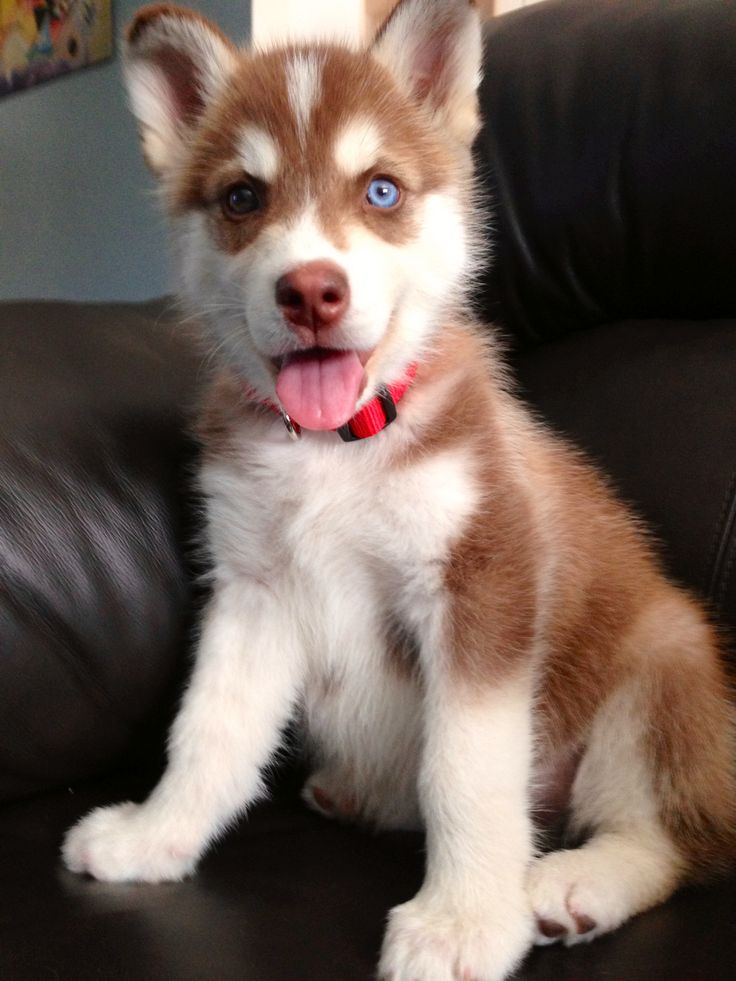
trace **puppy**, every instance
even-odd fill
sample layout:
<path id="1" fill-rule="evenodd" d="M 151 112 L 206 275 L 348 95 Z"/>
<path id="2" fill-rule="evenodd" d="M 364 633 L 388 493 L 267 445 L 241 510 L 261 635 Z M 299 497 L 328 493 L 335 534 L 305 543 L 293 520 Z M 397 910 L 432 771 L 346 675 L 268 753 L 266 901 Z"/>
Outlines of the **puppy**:
<path id="1" fill-rule="evenodd" d="M 146 803 L 97 809 L 69 832 L 62 852 L 68 868 L 106 880 L 168 881 L 189 875 L 206 849 L 263 791 L 263 775 L 287 723 L 297 717 L 315 765 L 303 795 L 319 811 L 387 827 L 426 827 L 427 875 L 417 897 L 391 911 L 378 974 L 392 981 L 499 981 L 511 973 L 533 943 L 586 941 L 667 898 L 680 883 L 711 873 L 733 856 L 736 812 L 733 717 L 716 639 L 696 601 L 667 579 L 640 527 L 581 456 L 545 429 L 510 393 L 490 331 L 472 321 L 465 298 L 479 258 L 470 148 L 477 131 L 481 43 L 477 14 L 466 0 L 403 0 L 365 51 L 327 44 L 254 52 L 240 51 L 200 15 L 167 5 L 142 9 L 127 32 L 126 80 L 146 159 L 158 176 L 177 245 L 182 297 L 205 326 L 219 366 L 201 412 L 202 467 L 213 589 L 188 690 L 171 734 L 167 772 Z M 541 856 L 535 849 L 535 817 L 561 799 L 576 846 Z"/>

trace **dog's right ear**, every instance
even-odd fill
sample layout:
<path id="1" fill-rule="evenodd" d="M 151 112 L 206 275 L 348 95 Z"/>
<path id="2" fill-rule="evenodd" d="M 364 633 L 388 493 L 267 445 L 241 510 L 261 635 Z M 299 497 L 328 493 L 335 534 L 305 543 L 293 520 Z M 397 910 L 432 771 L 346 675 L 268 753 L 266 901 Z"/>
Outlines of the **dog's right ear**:
<path id="1" fill-rule="evenodd" d="M 469 146 L 477 134 L 480 124 L 477 91 L 481 77 L 482 47 L 481 29 L 478 14 L 471 0 L 399 0 L 370 47 L 373 54 L 395 77 L 413 99 L 428 109 L 443 132 Z"/>
<path id="2" fill-rule="evenodd" d="M 132 110 L 137 119 L 144 155 L 151 169 L 159 176 L 167 172 L 175 162 L 190 129 L 219 90 L 234 68 L 237 50 L 215 25 L 197 13 L 171 5 L 151 5 L 140 10 L 128 28 L 124 48 L 124 73 Z"/>

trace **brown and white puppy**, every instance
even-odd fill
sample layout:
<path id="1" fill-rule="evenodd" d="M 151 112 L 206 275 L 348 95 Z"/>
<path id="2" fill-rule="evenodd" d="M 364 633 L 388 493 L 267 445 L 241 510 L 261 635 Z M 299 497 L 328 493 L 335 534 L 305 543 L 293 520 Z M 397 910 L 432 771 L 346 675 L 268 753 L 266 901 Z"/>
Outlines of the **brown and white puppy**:
<path id="1" fill-rule="evenodd" d="M 108 880 L 176 880 L 190 873 L 205 850 L 263 790 L 262 775 L 290 718 L 299 717 L 316 765 L 304 796 L 317 809 L 386 827 L 422 824 L 427 832 L 427 878 L 415 899 L 391 911 L 379 972 L 392 981 L 500 981 L 514 969 L 533 942 L 589 940 L 668 897 L 681 882 L 707 875 L 733 856 L 736 814 L 734 723 L 716 639 L 696 601 L 666 579 L 642 531 L 587 463 L 538 423 L 509 393 L 489 331 L 472 323 L 464 300 L 477 263 L 470 147 L 477 130 L 481 45 L 477 15 L 466 0 L 403 0 L 366 51 L 323 45 L 253 52 L 239 50 L 201 16 L 170 6 L 146 7 L 128 30 L 126 76 L 147 160 L 158 175 L 177 244 L 182 296 L 207 327 L 220 366 L 201 415 L 202 485 L 208 501 L 207 539 L 214 560 L 213 589 L 188 690 L 171 734 L 168 771 L 147 802 L 96 810 L 70 831 L 63 849 L 68 868 Z M 561 793 L 580 846 L 540 856 L 535 849 L 534 817 Z M 363 409 L 380 409 L 377 435 L 347 443 L 339 437 Z M 401 399 L 396 422 L 381 430 L 392 409 L 386 391 Z"/>

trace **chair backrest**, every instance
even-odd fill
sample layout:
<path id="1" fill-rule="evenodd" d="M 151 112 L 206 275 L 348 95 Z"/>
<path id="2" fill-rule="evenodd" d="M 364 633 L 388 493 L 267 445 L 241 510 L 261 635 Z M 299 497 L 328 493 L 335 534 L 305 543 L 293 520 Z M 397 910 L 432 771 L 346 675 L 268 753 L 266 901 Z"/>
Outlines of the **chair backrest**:
<path id="1" fill-rule="evenodd" d="M 482 104 L 486 124 L 477 144 L 479 165 L 493 197 L 495 258 L 478 301 L 487 319 L 499 321 L 524 345 L 603 322 L 654 317 L 694 321 L 736 315 L 736 2 L 723 0 L 548 0 L 494 20 L 488 25 Z"/>

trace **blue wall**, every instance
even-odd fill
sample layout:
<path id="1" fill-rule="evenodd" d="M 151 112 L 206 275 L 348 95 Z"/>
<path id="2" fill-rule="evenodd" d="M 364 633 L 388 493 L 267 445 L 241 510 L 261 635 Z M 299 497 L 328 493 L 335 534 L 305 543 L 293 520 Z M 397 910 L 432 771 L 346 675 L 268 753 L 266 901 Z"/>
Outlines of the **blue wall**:
<path id="1" fill-rule="evenodd" d="M 128 111 L 120 77 L 120 59 L 116 57 L 111 61 L 0 99 L 0 298 L 145 299 L 168 291 L 169 283 L 165 229 L 152 192 L 154 184 L 141 159 L 133 119 Z M 250 22 L 250 0 L 205 0 L 188 4 L 201 9 L 237 41 L 248 37 Z M 113 0 L 116 37 L 143 0 Z"/>

